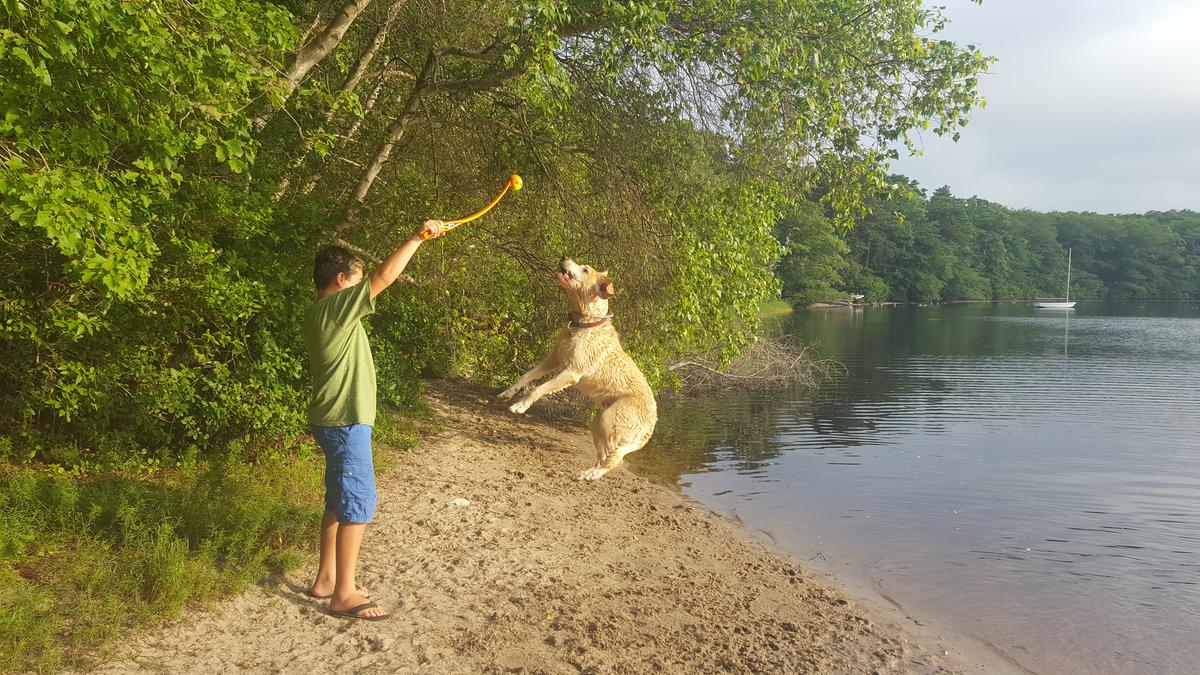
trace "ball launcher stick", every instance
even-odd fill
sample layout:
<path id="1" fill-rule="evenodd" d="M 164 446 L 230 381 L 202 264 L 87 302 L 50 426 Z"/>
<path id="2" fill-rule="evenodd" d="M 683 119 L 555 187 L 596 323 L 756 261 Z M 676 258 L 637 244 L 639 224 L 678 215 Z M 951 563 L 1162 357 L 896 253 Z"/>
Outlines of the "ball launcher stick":
<path id="1" fill-rule="evenodd" d="M 508 180 L 500 193 L 485 206 L 479 210 L 467 216 L 453 220 L 446 221 L 442 230 L 443 234 L 463 224 L 481 217 L 494 207 L 510 190 L 515 191 L 521 190 L 523 186 L 523 180 L 519 175 L 513 174 Z M 430 236 L 428 232 L 422 232 L 421 239 L 426 240 Z"/>

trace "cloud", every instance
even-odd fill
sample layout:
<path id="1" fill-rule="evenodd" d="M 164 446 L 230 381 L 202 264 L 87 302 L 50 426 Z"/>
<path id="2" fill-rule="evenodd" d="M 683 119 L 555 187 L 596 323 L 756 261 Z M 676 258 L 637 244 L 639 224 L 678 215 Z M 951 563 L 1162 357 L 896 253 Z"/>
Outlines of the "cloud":
<path id="1" fill-rule="evenodd" d="M 892 169 L 916 179 L 929 189 L 948 183 L 956 195 L 977 195 L 1006 205 L 1044 210 L 1086 210 L 1102 212 L 1136 212 L 1177 208 L 1200 208 L 1200 141 L 1196 120 L 1200 115 L 1200 51 L 1191 45 L 1193 30 L 1200 25 L 1200 4 L 1176 1 L 1104 2 L 993 0 L 980 6 L 959 0 L 946 8 L 953 22 L 944 35 L 961 43 L 973 43 L 1000 59 L 980 84 L 989 106 L 976 112 L 958 144 L 927 134 L 922 138 L 924 157 L 900 159 Z"/>

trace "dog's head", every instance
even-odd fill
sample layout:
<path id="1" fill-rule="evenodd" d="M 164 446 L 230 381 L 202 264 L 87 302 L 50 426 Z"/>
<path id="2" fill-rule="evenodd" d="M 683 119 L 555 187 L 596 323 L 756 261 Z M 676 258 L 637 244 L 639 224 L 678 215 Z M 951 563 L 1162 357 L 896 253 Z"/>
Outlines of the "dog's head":
<path id="1" fill-rule="evenodd" d="M 601 316 L 606 315 L 608 300 L 615 296 L 615 287 L 607 272 L 602 272 L 586 265 L 579 265 L 566 256 L 560 260 L 560 264 L 556 277 L 557 284 L 565 289 L 573 309 L 587 316 Z"/>

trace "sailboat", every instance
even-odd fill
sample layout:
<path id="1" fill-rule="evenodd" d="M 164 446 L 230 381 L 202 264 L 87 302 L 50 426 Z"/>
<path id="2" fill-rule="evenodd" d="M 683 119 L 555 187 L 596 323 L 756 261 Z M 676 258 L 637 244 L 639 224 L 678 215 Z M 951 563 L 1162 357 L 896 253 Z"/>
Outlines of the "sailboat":
<path id="1" fill-rule="evenodd" d="M 1076 303 L 1069 300 L 1070 277 L 1071 267 L 1071 250 L 1069 247 L 1068 252 L 1067 283 L 1066 288 L 1066 294 L 1062 301 L 1050 300 L 1037 300 L 1032 304 L 1037 308 L 1060 309 L 1070 309 L 1074 307 Z"/>

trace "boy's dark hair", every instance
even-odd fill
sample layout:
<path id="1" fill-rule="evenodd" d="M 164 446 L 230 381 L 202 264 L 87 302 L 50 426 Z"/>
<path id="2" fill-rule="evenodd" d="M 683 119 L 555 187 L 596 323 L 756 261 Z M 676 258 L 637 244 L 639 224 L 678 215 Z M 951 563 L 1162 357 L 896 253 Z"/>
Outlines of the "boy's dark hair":
<path id="1" fill-rule="evenodd" d="M 341 246 L 328 246 L 318 251 L 315 257 L 314 266 L 314 281 L 318 290 L 323 289 L 335 280 L 339 272 L 349 277 L 355 269 L 362 270 L 364 266 L 363 261 Z"/>

